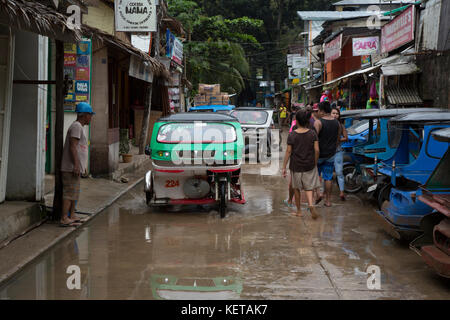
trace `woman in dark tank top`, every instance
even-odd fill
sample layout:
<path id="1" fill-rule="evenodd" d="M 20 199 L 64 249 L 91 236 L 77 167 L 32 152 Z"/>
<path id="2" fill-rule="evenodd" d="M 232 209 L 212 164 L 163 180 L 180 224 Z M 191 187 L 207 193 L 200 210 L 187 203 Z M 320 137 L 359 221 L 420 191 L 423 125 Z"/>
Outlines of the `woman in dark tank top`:
<path id="1" fill-rule="evenodd" d="M 322 127 L 319 133 L 320 158 L 329 158 L 335 155 L 337 147 L 338 135 L 340 126 L 338 121 L 334 119 L 332 120 L 320 119 L 321 124 L 322 122 Z"/>

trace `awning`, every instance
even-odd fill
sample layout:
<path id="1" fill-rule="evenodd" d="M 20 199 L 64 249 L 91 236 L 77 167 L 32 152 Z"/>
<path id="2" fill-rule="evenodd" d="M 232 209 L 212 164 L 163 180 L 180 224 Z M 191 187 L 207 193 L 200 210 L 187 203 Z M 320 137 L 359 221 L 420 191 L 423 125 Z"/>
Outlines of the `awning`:
<path id="1" fill-rule="evenodd" d="M 376 69 L 380 68 L 380 66 L 375 66 L 364 69 L 361 69 L 345 75 L 333 80 L 323 84 L 323 86 L 327 86 L 335 83 L 341 80 L 352 77 L 358 75 L 370 72 L 375 70 Z"/>
<path id="2" fill-rule="evenodd" d="M 389 104 L 394 105 L 422 105 L 423 102 L 415 88 L 401 87 L 385 87 L 385 91 L 387 98 Z"/>
<path id="3" fill-rule="evenodd" d="M 411 74 L 418 73 L 421 71 L 420 70 L 416 64 L 412 63 L 408 63 L 404 64 L 393 64 L 380 67 L 382 71 L 385 76 L 389 76 L 406 75 Z"/>
<path id="4" fill-rule="evenodd" d="M 152 57 L 146 53 L 134 47 L 130 44 L 114 36 L 96 28 L 85 25 L 82 25 L 82 31 L 84 36 L 107 44 L 117 48 L 125 52 L 138 58 L 150 69 L 154 76 L 159 77 L 166 79 L 170 78 L 170 74 L 167 68 L 158 60 Z"/>

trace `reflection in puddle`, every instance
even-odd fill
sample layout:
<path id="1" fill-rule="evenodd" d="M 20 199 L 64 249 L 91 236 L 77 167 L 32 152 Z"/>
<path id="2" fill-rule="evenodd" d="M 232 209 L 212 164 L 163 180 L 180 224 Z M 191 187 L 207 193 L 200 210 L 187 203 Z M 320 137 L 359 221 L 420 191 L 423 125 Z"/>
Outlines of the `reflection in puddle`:
<path id="1" fill-rule="evenodd" d="M 175 276 L 165 275 L 160 275 L 152 274 L 150 282 L 154 299 L 179 300 L 234 300 L 239 299 L 242 291 L 242 282 L 236 278 L 230 277 L 202 278 L 195 278 L 189 277 L 179 278 Z"/>

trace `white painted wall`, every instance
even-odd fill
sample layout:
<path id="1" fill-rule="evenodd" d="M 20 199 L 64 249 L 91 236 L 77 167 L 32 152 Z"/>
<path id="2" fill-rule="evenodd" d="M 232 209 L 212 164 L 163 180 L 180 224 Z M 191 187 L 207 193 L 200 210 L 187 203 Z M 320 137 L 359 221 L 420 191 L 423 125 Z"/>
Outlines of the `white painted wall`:
<path id="1" fill-rule="evenodd" d="M 10 127 L 11 105 L 12 83 L 12 75 L 14 59 L 14 35 L 9 33 L 7 29 L 1 27 L 0 32 L 0 203 L 5 201 L 8 161 L 9 141 Z"/>
<path id="2" fill-rule="evenodd" d="M 13 84 L 9 154 L 8 173 L 6 189 L 6 200 L 17 200 L 40 201 L 43 195 L 44 181 L 43 176 L 44 172 L 45 156 L 44 150 L 45 144 L 45 114 L 47 94 L 47 88 L 36 85 Z M 21 80 L 46 80 L 47 49 L 46 38 L 33 33 L 18 31 L 16 35 L 15 52 L 14 79 Z"/>

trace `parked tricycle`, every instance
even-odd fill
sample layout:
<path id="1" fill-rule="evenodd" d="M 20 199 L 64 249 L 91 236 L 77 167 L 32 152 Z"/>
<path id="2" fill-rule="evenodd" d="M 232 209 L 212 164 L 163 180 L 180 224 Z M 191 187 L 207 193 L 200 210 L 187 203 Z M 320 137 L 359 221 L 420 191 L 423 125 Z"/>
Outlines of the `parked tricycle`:
<path id="1" fill-rule="evenodd" d="M 432 174 L 429 178 L 425 185 L 421 186 L 416 195 L 417 199 L 436 210 L 430 214 L 423 217 L 420 224 L 424 233 L 410 244 L 410 248 L 420 255 L 428 265 L 432 267 L 440 276 L 450 278 L 450 173 L 450 151 L 448 147 L 450 140 L 450 128 L 434 131 L 432 134 L 435 139 L 442 142 L 447 143 L 447 150 L 445 154 Z"/>
<path id="2" fill-rule="evenodd" d="M 145 189 L 147 204 L 150 206 L 218 204 L 221 218 L 225 217 L 226 213 L 227 202 L 230 201 L 241 204 L 245 203 L 240 176 L 244 143 L 241 126 L 236 118 L 226 115 L 215 113 L 181 113 L 159 119 L 154 126 L 150 147 L 146 147 L 146 153 L 152 157 L 153 170 L 147 173 L 145 181 Z"/>
<path id="3" fill-rule="evenodd" d="M 396 117 L 390 120 L 389 124 L 395 128 L 393 135 L 398 142 L 398 147 L 393 159 L 403 159 L 407 164 L 399 165 L 393 160 L 392 165 L 381 161 L 378 165 L 378 171 L 390 178 L 390 184 L 384 187 L 380 194 L 381 208 L 377 215 L 381 220 L 386 230 L 394 237 L 398 239 L 413 239 L 422 233 L 420 222 L 424 216 L 432 213 L 434 209 L 425 203 L 416 200 L 416 196 L 420 186 L 426 183 L 429 178 L 448 148 L 448 142 L 443 142 L 435 139 L 432 133 L 438 130 L 450 127 L 450 112 L 424 112 L 422 113 L 414 113 Z"/>

